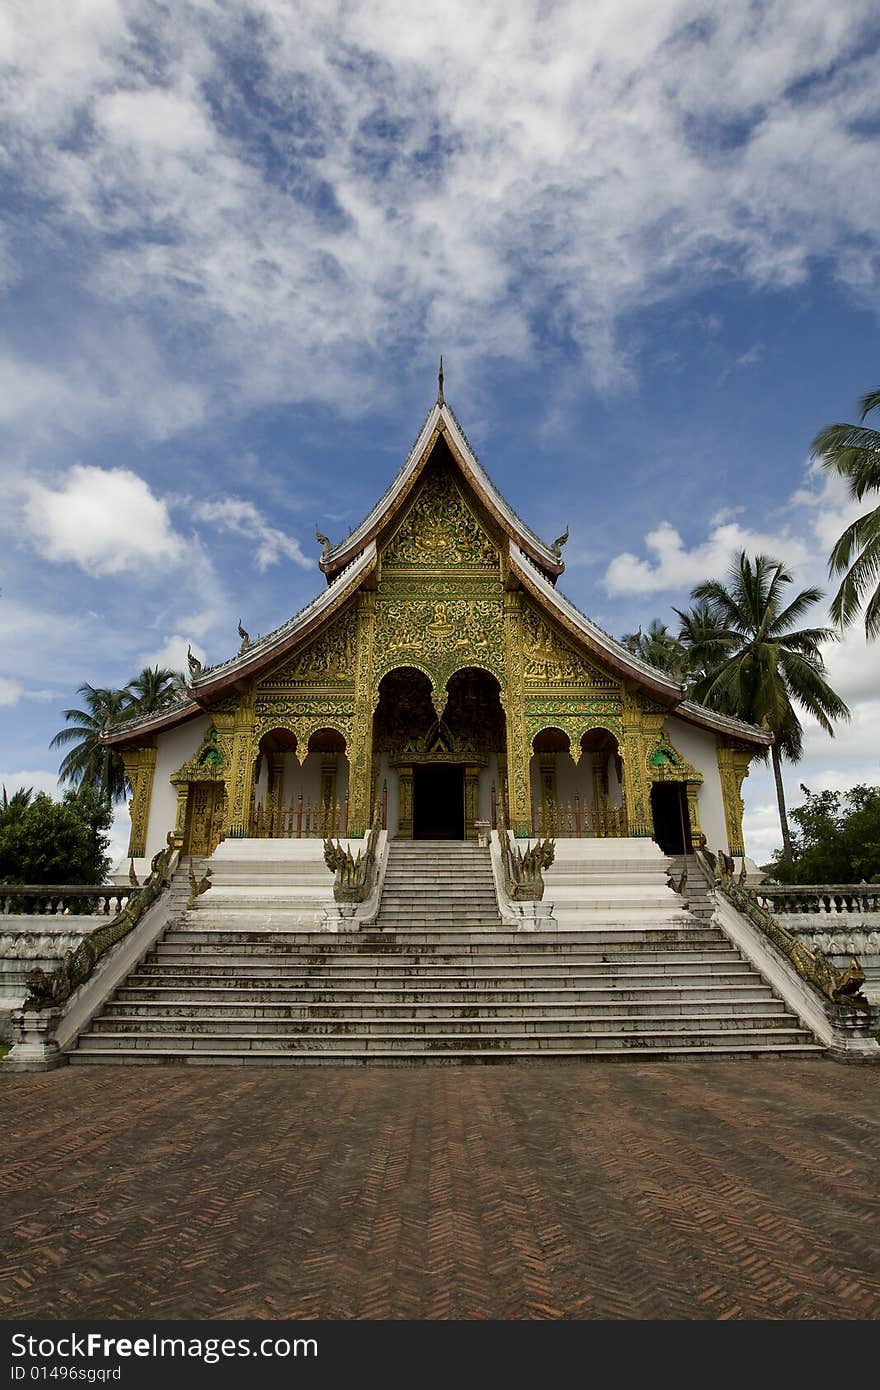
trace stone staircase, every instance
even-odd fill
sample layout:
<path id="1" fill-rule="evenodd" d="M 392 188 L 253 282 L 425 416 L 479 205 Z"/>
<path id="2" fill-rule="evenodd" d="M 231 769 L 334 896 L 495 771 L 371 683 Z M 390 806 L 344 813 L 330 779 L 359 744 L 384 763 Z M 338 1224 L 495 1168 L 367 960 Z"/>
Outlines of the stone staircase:
<path id="1" fill-rule="evenodd" d="M 714 905 L 711 892 L 703 871 L 694 854 L 671 856 L 669 862 L 671 875 L 676 883 L 680 882 L 686 863 L 688 875 L 685 891 L 688 907 L 691 914 L 701 922 L 711 922 L 714 914 Z"/>
<path id="2" fill-rule="evenodd" d="M 390 848 L 379 918 L 374 927 L 349 934 L 307 930 L 303 904 L 319 902 L 318 875 L 302 861 L 285 871 L 281 850 L 265 861 L 234 847 L 214 859 L 216 888 L 179 919 L 96 1017 L 70 1056 L 71 1064 L 405 1064 L 604 1059 L 614 1061 L 814 1055 L 823 1051 L 714 924 L 696 919 L 665 885 L 667 862 L 649 842 L 615 842 L 595 850 L 562 853 L 555 878 L 566 929 L 549 932 L 515 931 L 501 924 L 487 851 L 466 843 L 396 842 Z"/>

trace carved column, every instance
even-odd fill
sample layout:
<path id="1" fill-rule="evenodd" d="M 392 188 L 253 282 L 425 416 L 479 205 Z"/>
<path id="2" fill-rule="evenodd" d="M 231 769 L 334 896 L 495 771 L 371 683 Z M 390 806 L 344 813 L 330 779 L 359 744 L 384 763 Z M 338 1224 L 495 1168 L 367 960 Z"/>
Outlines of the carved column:
<path id="1" fill-rule="evenodd" d="M 349 837 L 360 837 L 366 833 L 372 821 L 373 811 L 371 800 L 373 759 L 372 752 L 374 700 L 373 683 L 374 607 L 375 595 L 371 590 L 359 593 L 355 642 L 356 671 L 355 684 L 355 706 L 349 755 Z"/>
<path id="2" fill-rule="evenodd" d="M 498 828 L 507 827 L 510 822 L 507 777 L 507 763 L 506 752 L 498 752 L 497 759 L 498 785 L 497 791 L 498 799 L 497 806 Z"/>
<path id="3" fill-rule="evenodd" d="M 524 689 L 522 651 L 522 624 L 519 594 L 509 591 L 504 597 L 505 651 L 507 678 L 507 696 L 501 696 L 506 718 L 507 769 L 510 827 L 518 837 L 528 837 L 532 830 L 532 814 L 529 769 L 531 751 L 526 733 L 524 713 Z"/>
<path id="4" fill-rule="evenodd" d="M 176 813 L 174 833 L 174 845 L 177 850 L 182 849 L 185 839 L 187 810 L 190 784 L 184 781 L 175 783 L 177 799 L 176 806 Z"/>
<path id="5" fill-rule="evenodd" d="M 686 791 L 691 842 L 693 849 L 704 848 L 706 843 L 706 838 L 701 829 L 699 818 L 699 800 L 700 782 L 690 780 L 685 783 Z"/>
<path id="6" fill-rule="evenodd" d="M 594 813 L 601 818 L 608 809 L 609 795 L 608 766 L 608 752 L 603 750 L 591 753 L 593 798 Z"/>
<path id="7" fill-rule="evenodd" d="M 479 817 L 479 786 L 480 766 L 466 765 L 465 770 L 465 839 L 477 839 L 475 824 Z"/>
<path id="8" fill-rule="evenodd" d="M 338 754 L 334 752 L 321 754 L 321 791 L 320 795 L 321 807 L 322 835 L 327 836 L 333 836 L 337 834 L 336 818 L 336 795 L 338 768 Z"/>
<path id="9" fill-rule="evenodd" d="M 267 762 L 267 802 L 268 822 L 270 834 L 278 836 L 282 833 L 281 825 L 284 805 L 283 797 L 284 764 L 285 756 L 283 752 L 273 752 L 268 755 Z"/>
<path id="10" fill-rule="evenodd" d="M 651 837 L 653 833 L 653 820 L 651 808 L 651 779 L 647 764 L 648 752 L 661 733 L 664 717 L 662 709 L 645 708 L 634 693 L 627 692 L 623 713 L 623 746 L 621 750 L 623 759 L 624 787 L 629 837 Z"/>
<path id="11" fill-rule="evenodd" d="M 254 687 L 243 693 L 235 714 L 232 741 L 232 755 L 227 806 L 230 838 L 241 838 L 249 834 L 255 756 L 254 743 L 255 719 L 255 704 Z"/>
<path id="12" fill-rule="evenodd" d="M 126 776 L 132 788 L 130 807 L 131 829 L 128 852 L 130 858 L 145 857 L 151 799 L 158 748 L 152 745 L 126 751 L 122 754 Z M 166 827 L 161 831 L 164 837 Z"/>
<path id="13" fill-rule="evenodd" d="M 716 746 L 728 842 L 728 853 L 732 856 L 741 856 L 745 854 L 742 823 L 744 810 L 744 804 L 741 793 L 742 785 L 748 773 L 753 750 L 747 745 L 733 741 L 723 740 Z"/>
<path id="14" fill-rule="evenodd" d="M 541 795 L 541 816 L 540 833 L 545 836 L 555 836 L 558 832 L 556 810 L 558 801 L 556 768 L 557 756 L 555 752 L 539 754 L 539 760 Z"/>
<path id="15" fill-rule="evenodd" d="M 398 828 L 396 838 L 410 841 L 413 837 L 413 789 L 414 771 L 412 765 L 403 765 L 397 767 L 398 777 L 399 811 L 398 816 Z"/>

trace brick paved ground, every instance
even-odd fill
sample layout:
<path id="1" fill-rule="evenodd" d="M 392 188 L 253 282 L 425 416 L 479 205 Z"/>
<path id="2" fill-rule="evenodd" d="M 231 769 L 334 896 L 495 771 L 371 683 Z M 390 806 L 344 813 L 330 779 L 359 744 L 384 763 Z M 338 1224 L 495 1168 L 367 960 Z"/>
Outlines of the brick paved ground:
<path id="1" fill-rule="evenodd" d="M 880 1071 L 812 1062 L 539 1066 L 406 1070 L 66 1069 L 43 1076 L 0 1076 L 3 1153 L 0 1316 L 449 1318 L 875 1318 L 880 1316 L 880 1230 L 877 1219 L 880 1160 Z"/>

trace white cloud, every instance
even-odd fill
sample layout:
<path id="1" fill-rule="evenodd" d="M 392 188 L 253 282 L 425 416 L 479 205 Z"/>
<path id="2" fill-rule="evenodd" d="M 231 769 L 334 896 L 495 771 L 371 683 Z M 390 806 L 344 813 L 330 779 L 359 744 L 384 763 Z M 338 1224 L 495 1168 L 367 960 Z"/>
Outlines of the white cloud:
<path id="1" fill-rule="evenodd" d="M 182 672 L 188 676 L 189 672 L 187 653 L 189 648 L 198 660 L 204 663 L 206 659 L 205 650 L 195 641 L 176 632 L 165 641 L 163 645 L 156 649 L 142 653 L 138 659 L 140 668 L 158 666 L 165 669 Z"/>
<path id="2" fill-rule="evenodd" d="M 21 699 L 32 700 L 42 704 L 55 700 L 58 696 L 56 691 L 44 688 L 40 689 L 27 689 L 18 681 L 8 677 L 0 676 L 0 706 L 16 704 Z"/>
<path id="3" fill-rule="evenodd" d="M 6 677 L 0 676 L 0 706 L 16 704 L 24 693 L 24 689 L 19 682 L 10 679 Z"/>
<path id="4" fill-rule="evenodd" d="M 804 540 L 788 533 L 778 535 L 756 532 L 732 520 L 713 526 L 707 539 L 688 550 L 680 533 L 665 519 L 644 538 L 644 546 L 653 558 L 647 561 L 627 551 L 616 556 L 608 566 L 602 583 L 611 595 L 642 594 L 689 589 L 708 577 L 722 577 L 736 554 L 743 548 L 752 553 L 765 553 L 793 564 L 806 562 L 809 552 Z"/>
<path id="5" fill-rule="evenodd" d="M 211 402 L 317 399 L 356 411 L 378 390 L 376 344 L 391 342 L 426 365 L 443 346 L 464 382 L 493 356 L 523 359 L 532 353 L 538 325 L 548 321 L 578 346 L 594 383 L 609 389 L 634 371 L 618 327 L 628 312 L 722 275 L 757 286 L 798 284 L 821 257 L 862 301 L 876 306 L 879 205 L 875 142 L 857 124 L 874 111 L 875 67 L 853 53 L 875 7 L 867 0 L 832 8 L 821 0 L 707 6 L 704 0 L 596 0 L 590 5 L 503 0 L 425 0 L 417 19 L 400 1 L 250 0 L 249 5 L 127 6 L 116 0 L 49 0 L 5 7 L 1 50 L 9 58 L 0 104 L 9 126 L 9 148 L 28 189 L 48 207 L 53 236 L 73 237 L 89 259 L 94 306 L 127 304 L 142 324 L 152 315 L 163 349 L 153 391 L 87 379 L 84 392 L 63 389 L 82 354 L 75 336 L 64 364 L 43 383 L 73 418 L 96 390 L 95 413 L 143 409 L 153 428 L 180 429 Z M 171 325 L 177 350 L 165 364 Z"/>
<path id="6" fill-rule="evenodd" d="M 166 504 L 154 495 L 145 481 L 129 469 L 75 465 L 58 488 L 31 483 L 24 515 L 34 544 L 46 558 L 56 562 L 74 562 L 91 575 L 102 576 L 178 563 L 184 557 L 183 541 L 173 532 Z"/>
<path id="7" fill-rule="evenodd" d="M 31 788 L 36 792 L 43 792 L 57 799 L 60 794 L 57 773 L 42 769 L 36 770 L 20 770 L 0 771 L 0 787 L 4 788 L 10 797 L 18 788 Z"/>
<path id="8" fill-rule="evenodd" d="M 306 569 L 314 569 L 314 559 L 305 556 L 298 541 L 268 524 L 254 504 L 246 500 L 230 497 L 219 501 L 202 503 L 197 506 L 194 512 L 195 519 L 216 525 L 221 529 L 240 535 L 255 543 L 254 557 L 257 567 L 262 571 L 286 557 Z"/>

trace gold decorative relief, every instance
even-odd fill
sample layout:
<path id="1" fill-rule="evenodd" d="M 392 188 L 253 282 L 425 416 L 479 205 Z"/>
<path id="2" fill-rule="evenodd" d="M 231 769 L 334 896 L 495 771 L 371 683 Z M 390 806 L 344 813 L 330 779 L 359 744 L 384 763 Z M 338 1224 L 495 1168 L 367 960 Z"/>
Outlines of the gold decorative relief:
<path id="1" fill-rule="evenodd" d="M 449 470 L 442 468 L 431 473 L 422 485 L 401 524 L 383 551 L 382 565 L 432 568 L 464 565 L 498 569 L 498 549 L 466 502 Z"/>
<path id="2" fill-rule="evenodd" d="M 522 612 L 523 671 L 525 686 L 584 686 L 618 690 L 619 683 L 588 661 L 561 637 L 530 604 L 524 604 Z"/>

